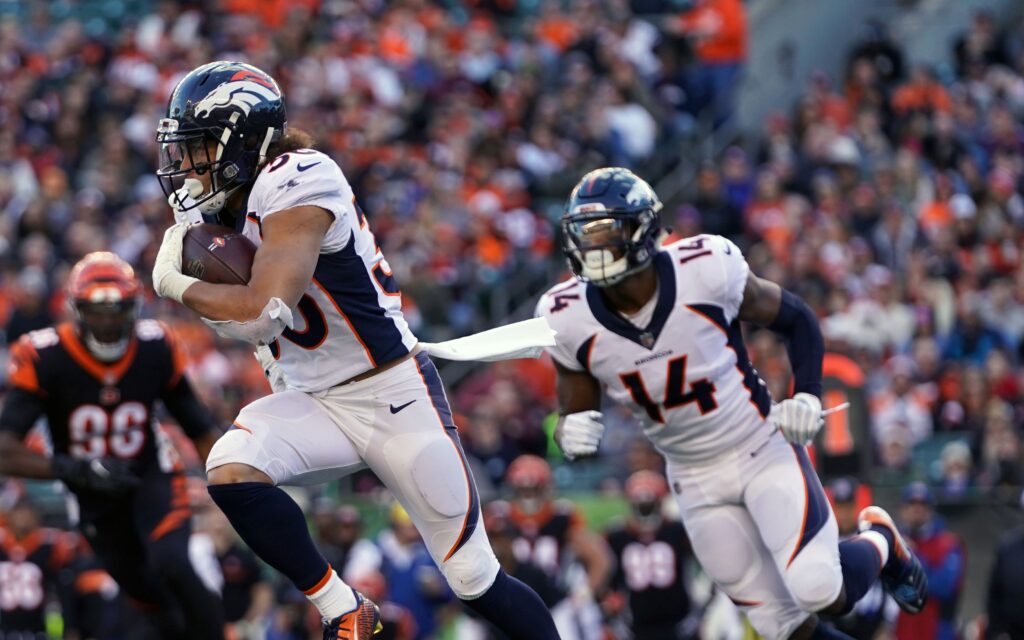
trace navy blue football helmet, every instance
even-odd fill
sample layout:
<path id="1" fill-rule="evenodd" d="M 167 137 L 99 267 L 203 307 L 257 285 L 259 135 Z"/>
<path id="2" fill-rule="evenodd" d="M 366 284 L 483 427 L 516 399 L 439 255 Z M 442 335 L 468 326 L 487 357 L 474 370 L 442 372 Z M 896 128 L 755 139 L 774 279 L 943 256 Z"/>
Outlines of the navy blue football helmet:
<path id="1" fill-rule="evenodd" d="M 658 252 L 663 231 L 658 214 L 663 205 L 649 184 L 625 168 L 611 167 L 594 170 L 584 176 L 574 188 L 568 200 L 561 220 L 562 232 L 562 248 L 573 272 L 579 279 L 601 286 L 612 285 L 649 266 Z"/>
<path id="2" fill-rule="evenodd" d="M 179 198 L 174 204 L 183 211 L 197 207 L 208 222 L 219 222 L 219 214 L 228 196 L 239 188 L 252 183 L 265 160 L 268 147 L 285 133 L 286 115 L 282 92 L 272 77 L 256 67 L 239 62 L 217 61 L 196 68 L 181 79 L 169 98 L 166 117 L 160 120 L 156 139 L 160 148 L 159 168 L 156 174 L 165 193 L 169 198 L 184 186 L 189 199 Z M 191 173 L 202 175 L 207 172 L 211 175 L 210 187 L 205 190 L 199 180 L 185 178 Z"/>

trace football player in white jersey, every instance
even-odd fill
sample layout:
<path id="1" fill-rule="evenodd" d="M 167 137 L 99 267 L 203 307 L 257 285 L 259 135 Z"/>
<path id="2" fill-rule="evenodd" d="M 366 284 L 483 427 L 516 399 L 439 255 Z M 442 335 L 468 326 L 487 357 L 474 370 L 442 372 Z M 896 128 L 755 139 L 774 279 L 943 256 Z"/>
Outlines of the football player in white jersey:
<path id="1" fill-rule="evenodd" d="M 751 273 L 739 248 L 722 236 L 701 235 L 661 247 L 660 202 L 648 184 L 625 168 L 603 168 L 585 175 L 570 195 L 562 221 L 563 249 L 576 277 L 551 288 L 539 301 L 537 311 L 558 332 L 551 352 L 557 368 L 557 393 L 561 416 L 555 439 L 569 458 L 595 454 L 603 432 L 600 410 L 602 386 L 612 399 L 632 406 L 644 425 L 645 433 L 666 458 L 668 478 L 697 557 L 710 577 L 744 610 L 759 633 L 766 638 L 827 638 L 846 637 L 818 621 L 816 613 L 839 614 L 849 610 L 878 576 L 905 610 L 916 612 L 923 606 L 926 592 L 925 576 L 886 512 L 872 506 L 860 514 L 860 537 L 838 543 L 836 522 L 804 447 L 820 429 L 822 338 L 814 313 L 798 297 Z M 795 380 L 795 395 L 773 406 L 769 393 L 748 360 L 739 321 L 765 326 L 785 338 Z"/>
<path id="2" fill-rule="evenodd" d="M 276 392 L 243 408 L 232 428 L 214 445 L 207 462 L 209 492 L 242 538 L 262 559 L 292 580 L 318 608 L 325 620 L 324 638 L 365 640 L 378 631 L 377 607 L 343 583 L 314 546 L 299 508 L 277 485 L 322 483 L 368 466 L 389 487 L 411 516 L 455 594 L 513 639 L 558 638 L 551 618 L 538 595 L 500 570 L 480 521 L 480 505 L 438 373 L 403 318 L 398 287 L 340 168 L 330 157 L 312 149 L 308 134 L 287 130 L 283 95 L 272 77 L 251 65 L 222 61 L 204 65 L 187 74 L 175 87 L 156 136 L 161 150 L 160 178 L 179 222 L 168 229 L 154 265 L 153 278 L 156 292 L 191 307 L 220 333 L 256 344 Z M 236 228 L 258 245 L 248 285 L 221 285 L 202 282 L 181 273 L 182 239 L 188 223 L 202 219 Z"/>

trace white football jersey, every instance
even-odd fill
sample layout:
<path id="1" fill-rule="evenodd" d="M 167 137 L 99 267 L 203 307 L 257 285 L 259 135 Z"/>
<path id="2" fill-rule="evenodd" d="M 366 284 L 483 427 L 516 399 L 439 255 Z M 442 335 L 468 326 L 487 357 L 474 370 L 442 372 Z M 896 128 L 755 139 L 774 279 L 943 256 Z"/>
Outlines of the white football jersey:
<path id="1" fill-rule="evenodd" d="M 701 235 L 665 246 L 653 261 L 659 277 L 657 300 L 650 322 L 642 330 L 606 306 L 598 286 L 573 279 L 554 286 L 539 299 L 536 314 L 546 317 L 557 333 L 551 355 L 561 366 L 574 371 L 585 371 L 602 383 L 611 398 L 632 407 L 643 423 L 645 433 L 660 451 L 674 461 L 693 462 L 706 460 L 759 433 L 770 434 L 765 421 L 772 405 L 768 390 L 749 361 L 737 317 L 749 271 L 742 253 L 732 242 L 719 236 Z"/>
<path id="2" fill-rule="evenodd" d="M 297 206 L 311 205 L 320 207 L 332 213 L 334 220 L 323 240 L 313 278 L 293 312 L 295 327 L 286 330 L 271 346 L 281 372 L 290 388 L 309 392 L 323 390 L 408 353 L 417 343 L 402 314 L 399 289 L 347 181 L 340 168 L 329 156 L 315 150 L 303 149 L 279 155 L 259 173 L 249 197 L 243 233 L 259 247 L 261 240 L 261 224 L 268 217 Z"/>

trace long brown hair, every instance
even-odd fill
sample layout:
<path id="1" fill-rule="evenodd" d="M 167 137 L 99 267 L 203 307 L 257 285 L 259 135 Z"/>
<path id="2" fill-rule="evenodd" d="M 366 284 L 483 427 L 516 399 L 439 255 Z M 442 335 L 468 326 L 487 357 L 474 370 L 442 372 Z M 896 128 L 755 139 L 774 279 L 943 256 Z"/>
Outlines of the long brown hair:
<path id="1" fill-rule="evenodd" d="M 277 141 L 271 144 L 268 149 L 266 161 L 268 162 L 283 154 L 300 149 L 310 149 L 315 148 L 316 142 L 312 135 L 303 130 L 295 128 L 289 128 L 283 136 Z"/>

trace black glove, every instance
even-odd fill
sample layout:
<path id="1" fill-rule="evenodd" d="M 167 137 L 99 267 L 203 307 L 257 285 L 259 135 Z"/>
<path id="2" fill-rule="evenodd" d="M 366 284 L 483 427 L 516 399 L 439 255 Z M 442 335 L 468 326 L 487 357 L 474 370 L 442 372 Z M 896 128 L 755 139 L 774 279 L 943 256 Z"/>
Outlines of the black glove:
<path id="1" fill-rule="evenodd" d="M 72 488 L 109 493 L 118 493 L 127 491 L 135 487 L 140 483 L 140 479 L 130 471 L 128 463 L 114 458 L 80 459 L 58 454 L 52 461 L 53 474 Z"/>

